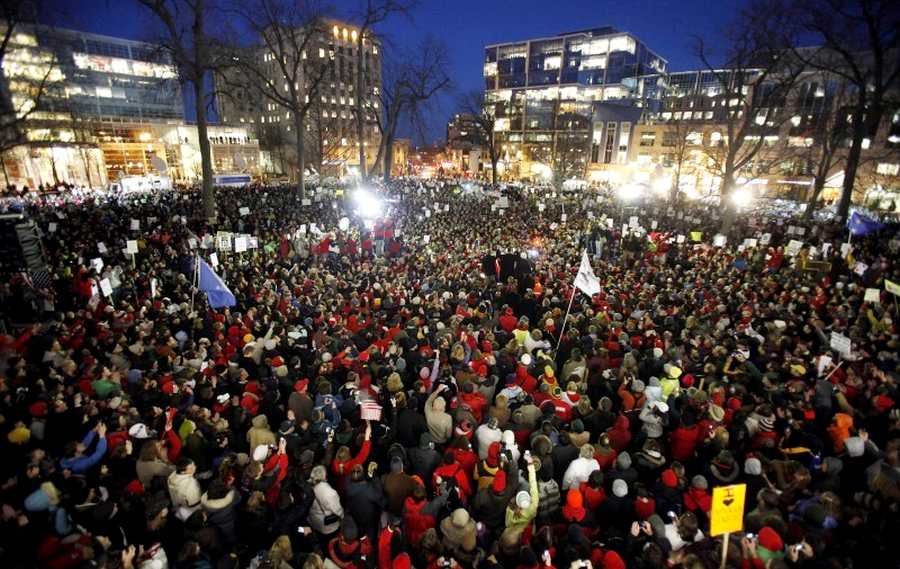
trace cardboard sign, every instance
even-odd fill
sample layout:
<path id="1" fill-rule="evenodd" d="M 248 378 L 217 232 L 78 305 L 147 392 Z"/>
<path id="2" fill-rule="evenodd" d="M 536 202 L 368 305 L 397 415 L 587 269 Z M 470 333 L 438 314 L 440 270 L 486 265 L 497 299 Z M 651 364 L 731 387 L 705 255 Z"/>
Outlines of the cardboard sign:
<path id="1" fill-rule="evenodd" d="M 52 233 L 56 232 L 57 228 L 57 223 L 54 222 L 50 222 L 48 226 L 48 232 Z"/>
<path id="2" fill-rule="evenodd" d="M 133 255 L 138 253 L 138 240 L 128 240 L 126 243 L 126 249 L 128 253 Z"/>
<path id="3" fill-rule="evenodd" d="M 631 227 L 637 227 L 639 223 L 639 219 L 638 216 L 630 216 L 628 225 Z"/>
<path id="4" fill-rule="evenodd" d="M 190 237 L 188 240 L 189 248 L 192 250 L 197 248 L 198 244 L 197 239 Z"/>
<path id="5" fill-rule="evenodd" d="M 846 336 L 832 330 L 830 338 L 830 347 L 845 357 L 849 356 L 851 351 L 851 340 Z"/>
<path id="6" fill-rule="evenodd" d="M 885 289 L 892 294 L 900 296 L 900 284 L 894 282 L 887 279 L 885 279 Z"/>
<path id="7" fill-rule="evenodd" d="M 214 252 L 210 254 L 210 265 L 214 268 L 218 267 L 219 263 L 217 253 Z"/>
<path id="8" fill-rule="evenodd" d="M 248 242 L 246 237 L 241 236 L 236 238 L 234 242 L 234 249 L 236 253 L 241 253 L 246 251 L 248 247 Z"/>
<path id="9" fill-rule="evenodd" d="M 102 242 L 98 242 L 97 246 L 99 253 L 104 254 L 106 254 L 108 250 L 107 249 L 106 245 Z"/>
<path id="10" fill-rule="evenodd" d="M 826 354 L 824 354 L 818 357 L 817 364 L 817 373 L 820 378 L 823 375 L 825 370 L 833 363 L 831 356 Z"/>
<path id="11" fill-rule="evenodd" d="M 737 484 L 728 486 L 718 486 L 713 488 L 712 505 L 710 515 L 710 535 L 714 536 L 741 531 L 743 527 L 744 512 L 746 489 L 746 484 Z"/>
<path id="12" fill-rule="evenodd" d="M 240 216 L 244 216 L 249 214 L 250 212 L 249 207 L 245 207 L 247 206 L 239 208 L 239 212 Z"/>
<path id="13" fill-rule="evenodd" d="M 98 273 L 100 273 L 104 267 L 104 263 L 102 259 L 102 258 L 97 257 L 99 258 L 92 259 L 90 262 L 92 268 Z"/>
<path id="14" fill-rule="evenodd" d="M 136 219 L 131 219 L 130 222 L 130 230 L 135 231 L 139 230 L 140 228 L 140 221 Z"/>
<path id="15" fill-rule="evenodd" d="M 676 238 L 676 243 L 681 244 L 682 244 L 685 242 L 686 238 L 686 236 L 684 235 L 678 235 Z"/>
<path id="16" fill-rule="evenodd" d="M 854 266 L 854 271 L 857 275 L 862 276 L 863 276 L 868 268 L 868 265 L 862 262 L 857 262 Z"/>
<path id="17" fill-rule="evenodd" d="M 716 236 L 715 234 L 713 241 L 713 245 L 717 247 L 724 247 L 727 241 L 727 237 L 725 235 L 721 234 L 717 234 Z"/>
<path id="18" fill-rule="evenodd" d="M 771 240 L 772 234 L 770 233 L 765 233 L 760 237 L 759 242 L 759 244 L 764 246 L 769 244 Z"/>
<path id="19" fill-rule="evenodd" d="M 758 240 L 754 238 L 746 238 L 743 243 L 744 247 L 747 248 L 752 248 L 757 246 Z"/>
<path id="20" fill-rule="evenodd" d="M 104 278 L 100 280 L 100 288 L 104 296 L 108 297 L 112 295 L 113 291 L 113 288 L 109 278 Z"/>
<path id="21" fill-rule="evenodd" d="M 256 237 L 249 237 L 248 240 L 247 245 L 248 249 L 256 249 L 259 247 L 258 238 Z"/>
<path id="22" fill-rule="evenodd" d="M 867 302 L 880 303 L 880 295 L 881 291 L 876 288 L 867 288 L 865 292 L 864 301 Z"/>

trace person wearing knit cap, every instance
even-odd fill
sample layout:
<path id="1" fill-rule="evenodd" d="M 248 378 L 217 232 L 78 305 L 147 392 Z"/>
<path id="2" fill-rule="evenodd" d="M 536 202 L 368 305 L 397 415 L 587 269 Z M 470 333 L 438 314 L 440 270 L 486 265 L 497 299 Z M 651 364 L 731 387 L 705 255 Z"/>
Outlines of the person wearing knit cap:
<path id="1" fill-rule="evenodd" d="M 566 502 L 562 509 L 563 516 L 566 521 L 570 523 L 583 523 L 585 519 L 587 511 L 584 507 L 583 496 L 580 490 L 576 488 L 571 488 L 566 495 Z"/>
<path id="2" fill-rule="evenodd" d="M 771 527 L 765 526 L 760 531 L 757 540 L 757 554 L 764 563 L 767 563 L 774 559 L 781 559 L 784 555 L 784 542 L 781 536 Z"/>
<path id="3" fill-rule="evenodd" d="M 695 475 L 691 480 L 691 485 L 683 495 L 684 507 L 686 511 L 708 514 L 711 508 L 712 502 L 712 498 L 708 491 L 708 483 L 705 477 L 701 475 Z"/>
<path id="4" fill-rule="evenodd" d="M 619 498 L 625 498 L 628 494 L 628 485 L 625 481 L 620 479 L 615 479 L 612 485 L 613 495 Z"/>

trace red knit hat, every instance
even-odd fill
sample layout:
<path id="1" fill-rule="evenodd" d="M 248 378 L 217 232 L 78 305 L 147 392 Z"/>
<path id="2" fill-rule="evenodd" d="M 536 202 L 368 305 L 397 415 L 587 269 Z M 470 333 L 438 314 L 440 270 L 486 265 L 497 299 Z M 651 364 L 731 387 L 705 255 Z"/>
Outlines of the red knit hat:
<path id="1" fill-rule="evenodd" d="M 283 358 L 281 356 L 277 356 L 272 359 L 272 367 L 277 368 L 285 365 Z"/>
<path id="2" fill-rule="evenodd" d="M 411 561 L 409 555 L 406 553 L 402 553 L 394 559 L 392 565 L 393 569 L 412 569 Z"/>
<path id="3" fill-rule="evenodd" d="M 678 480 L 676 475 L 674 471 L 670 468 L 662 472 L 661 479 L 663 485 L 669 488 L 676 488 L 678 485 Z"/>
<path id="4" fill-rule="evenodd" d="M 505 471 L 500 470 L 496 474 L 493 480 L 492 485 L 492 489 L 495 493 L 499 494 L 506 490 L 507 482 L 507 477 Z"/>
<path id="5" fill-rule="evenodd" d="M 304 378 L 296 381 L 293 387 L 296 392 L 302 393 L 306 392 L 309 384 L 309 379 Z"/>
<path id="6" fill-rule="evenodd" d="M 571 488 L 567 493 L 566 498 L 566 503 L 563 508 L 563 514 L 566 519 L 570 521 L 579 521 L 584 518 L 585 512 L 583 505 L 583 497 L 579 489 L 575 488 Z"/>
<path id="7" fill-rule="evenodd" d="M 605 554 L 603 560 L 603 569 L 626 569 L 626 565 L 624 561 L 618 553 L 612 550 L 608 550 Z"/>
<path id="8" fill-rule="evenodd" d="M 773 552 L 778 552 L 784 549 L 784 543 L 782 538 L 775 530 L 768 526 L 764 526 L 759 532 L 758 541 L 759 546 Z"/>
<path id="9" fill-rule="evenodd" d="M 125 487 L 125 492 L 130 495 L 136 496 L 140 496 L 144 495 L 145 491 L 144 487 L 139 480 L 134 480 Z"/>

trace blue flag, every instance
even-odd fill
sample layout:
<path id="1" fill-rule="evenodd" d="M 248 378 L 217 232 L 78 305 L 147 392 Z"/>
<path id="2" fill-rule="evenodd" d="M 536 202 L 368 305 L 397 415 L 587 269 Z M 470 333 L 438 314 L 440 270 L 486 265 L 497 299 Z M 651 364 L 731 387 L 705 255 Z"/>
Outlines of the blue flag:
<path id="1" fill-rule="evenodd" d="M 858 236 L 864 236 L 878 231 L 886 226 L 882 223 L 868 217 L 856 211 L 853 211 L 848 221 L 848 227 L 851 235 Z"/>
<path id="2" fill-rule="evenodd" d="M 228 288 L 224 282 L 202 258 L 199 258 L 199 290 L 207 293 L 209 304 L 212 308 L 230 307 L 236 305 L 236 300 L 233 294 Z"/>

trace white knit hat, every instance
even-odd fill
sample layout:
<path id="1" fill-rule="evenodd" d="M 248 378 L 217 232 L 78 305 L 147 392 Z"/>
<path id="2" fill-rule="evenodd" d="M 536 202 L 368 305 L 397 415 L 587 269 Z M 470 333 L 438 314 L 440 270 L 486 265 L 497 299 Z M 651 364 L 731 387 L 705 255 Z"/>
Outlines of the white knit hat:
<path id="1" fill-rule="evenodd" d="M 614 496 L 621 498 L 627 496 L 628 492 L 628 485 L 626 481 L 621 479 L 616 479 L 613 483 L 612 488 Z"/>
<path id="2" fill-rule="evenodd" d="M 518 507 L 522 509 L 528 508 L 531 504 L 531 497 L 528 491 L 521 491 L 516 494 L 515 502 Z"/>

